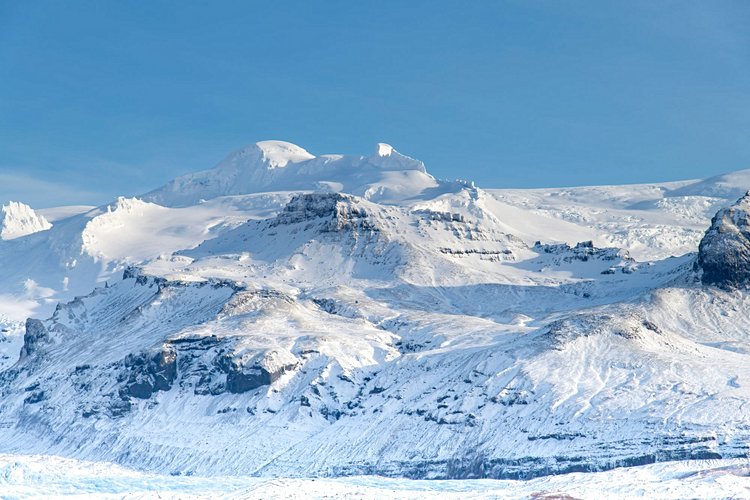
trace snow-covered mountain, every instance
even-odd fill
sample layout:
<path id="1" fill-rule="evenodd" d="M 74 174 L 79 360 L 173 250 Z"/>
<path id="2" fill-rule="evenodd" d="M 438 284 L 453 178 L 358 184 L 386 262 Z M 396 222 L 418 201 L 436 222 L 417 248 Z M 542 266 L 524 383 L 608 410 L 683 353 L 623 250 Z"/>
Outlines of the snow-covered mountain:
<path id="1" fill-rule="evenodd" d="M 213 169 L 181 177 L 146 195 L 55 218 L 54 225 L 0 244 L 0 313 L 4 314 L 0 379 L 0 452 L 54 454 L 91 460 L 105 460 L 153 471 L 186 474 L 252 474 L 281 476 L 382 475 L 428 478 L 498 477 L 521 478 L 558 472 L 594 470 L 666 460 L 747 456 L 750 418 L 743 408 L 750 400 L 750 297 L 743 289 L 750 280 L 747 203 L 744 173 L 668 184 L 525 190 L 486 190 L 464 181 L 436 180 L 421 163 L 381 143 L 371 157 L 315 156 L 290 142 L 264 141 L 235 152 Z"/>
<path id="2" fill-rule="evenodd" d="M 262 141 L 232 153 L 213 169 L 180 177 L 160 188 L 145 195 L 143 199 L 167 206 L 185 206 L 221 196 L 277 191 L 314 190 L 319 191 L 342 191 L 376 201 L 392 202 L 421 195 L 427 191 L 450 189 L 450 183 L 446 186 L 428 174 L 422 162 L 400 154 L 389 145 L 379 143 L 373 155 L 366 157 L 362 156 L 326 155 L 316 157 L 300 147 L 284 141 Z"/>

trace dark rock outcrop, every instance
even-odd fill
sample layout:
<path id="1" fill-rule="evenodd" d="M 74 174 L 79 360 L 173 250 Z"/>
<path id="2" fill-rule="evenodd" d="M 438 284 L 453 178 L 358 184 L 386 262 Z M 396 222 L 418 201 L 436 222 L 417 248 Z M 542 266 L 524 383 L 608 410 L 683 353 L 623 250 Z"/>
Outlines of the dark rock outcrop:
<path id="1" fill-rule="evenodd" d="M 177 358 L 175 349 L 169 345 L 165 345 L 163 349 L 155 354 L 128 355 L 124 363 L 129 371 L 125 389 L 127 395 L 141 399 L 149 399 L 154 392 L 170 390 L 177 376 Z"/>
<path id="2" fill-rule="evenodd" d="M 221 364 L 226 374 L 226 391 L 237 394 L 244 393 L 272 383 L 275 381 L 288 370 L 294 369 L 295 365 L 291 364 L 280 366 L 276 369 L 270 369 L 264 365 L 262 356 L 243 363 L 241 359 L 227 357 Z"/>
<path id="3" fill-rule="evenodd" d="M 327 221 L 321 232 L 338 232 L 344 230 L 360 229 L 372 231 L 380 230 L 375 223 L 370 220 L 370 215 L 357 199 L 351 196 L 337 193 L 307 193 L 294 196 L 279 215 L 270 221 L 270 226 L 307 222 L 322 219 Z"/>
<path id="4" fill-rule="evenodd" d="M 601 248 L 595 247 L 592 241 L 585 241 L 577 243 L 574 247 L 564 243 L 560 244 L 542 244 L 538 240 L 531 249 L 541 254 L 548 254 L 560 257 L 559 262 L 570 263 L 574 261 L 586 262 L 590 260 L 613 261 L 621 261 L 625 263 L 631 263 L 635 262 L 630 256 L 627 250 L 611 247 Z"/>
<path id="5" fill-rule="evenodd" d="M 700 242 L 698 259 L 696 265 L 698 269 L 702 271 L 701 279 L 703 284 L 715 286 L 726 289 L 736 289 L 750 287 L 750 192 L 729 207 L 721 210 L 713 217 L 710 227 Z"/>
<path id="6" fill-rule="evenodd" d="M 21 353 L 21 358 L 27 357 L 37 351 L 40 345 L 49 341 L 49 333 L 41 320 L 29 318 L 26 322 L 24 337 L 24 341 Z"/>
<path id="7" fill-rule="evenodd" d="M 242 393 L 247 392 L 265 385 L 270 385 L 272 381 L 271 373 L 261 366 L 257 366 L 242 370 L 237 367 L 231 366 L 227 373 L 226 388 L 230 393 Z"/>

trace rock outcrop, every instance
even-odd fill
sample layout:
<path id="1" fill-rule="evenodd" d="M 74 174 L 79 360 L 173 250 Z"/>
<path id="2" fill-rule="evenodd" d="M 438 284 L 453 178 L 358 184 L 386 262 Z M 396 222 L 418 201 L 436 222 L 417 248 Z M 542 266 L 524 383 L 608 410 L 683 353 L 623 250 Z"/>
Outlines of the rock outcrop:
<path id="1" fill-rule="evenodd" d="M 715 286 L 726 289 L 747 288 L 750 284 L 750 191 L 733 205 L 720 211 L 713 217 L 711 225 L 700 243 L 697 266 L 702 272 L 701 280 L 703 284 Z"/>
<path id="2" fill-rule="evenodd" d="M 127 356 L 124 363 L 129 372 L 126 388 L 127 395 L 141 399 L 148 399 L 156 392 L 170 390 L 177 376 L 176 350 L 171 345 L 165 345 L 162 349 L 154 354 L 148 353 L 132 354 Z"/>
<path id="3" fill-rule="evenodd" d="M 49 333 L 41 320 L 29 318 L 26 322 L 25 328 L 24 341 L 21 353 L 21 359 L 28 357 L 37 351 L 40 345 L 49 342 Z"/>

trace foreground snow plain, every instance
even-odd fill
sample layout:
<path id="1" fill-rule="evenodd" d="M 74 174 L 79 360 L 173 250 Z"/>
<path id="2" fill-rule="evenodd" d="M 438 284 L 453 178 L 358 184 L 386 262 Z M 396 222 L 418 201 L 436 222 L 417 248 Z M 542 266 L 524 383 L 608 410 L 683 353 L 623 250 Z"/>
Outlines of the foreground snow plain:
<path id="1" fill-rule="evenodd" d="M 668 467 L 714 467 L 715 461 L 683 466 L 681 460 L 747 457 L 750 434 L 750 298 L 745 292 L 702 286 L 695 253 L 715 211 L 735 202 L 750 185 L 750 170 L 704 180 L 645 185 L 523 190 L 484 190 L 467 181 L 437 181 L 423 165 L 381 143 L 372 156 L 312 155 L 296 145 L 267 140 L 235 152 L 213 169 L 184 176 L 138 198 L 121 198 L 103 207 L 70 207 L 39 211 L 17 204 L 2 221 L 9 238 L 0 241 L 0 450 L 27 468 L 38 461 L 53 467 L 56 459 L 14 457 L 31 453 L 116 463 L 164 478 L 203 484 L 196 476 L 236 477 L 238 481 L 274 484 L 244 476 L 276 477 L 282 485 L 340 484 L 360 489 L 388 485 L 479 487 L 474 478 L 533 479 L 529 482 L 490 482 L 495 486 L 626 477 L 628 471 L 676 471 Z M 413 483 L 397 478 L 470 480 L 466 483 Z M 595 471 L 666 461 L 675 463 L 605 473 Z M 358 478 L 366 474 L 395 478 L 390 480 Z M 740 475 L 716 473 L 729 483 Z"/>
<path id="2" fill-rule="evenodd" d="M 413 480 L 366 476 L 359 476 L 336 479 L 298 479 L 231 476 L 207 478 L 162 475 L 139 472 L 106 463 L 88 462 L 45 456 L 24 456 L 0 455 L 0 491 L 5 499 L 37 498 L 41 496 L 60 498 L 134 499 L 138 498 L 187 499 L 191 498 L 264 499 L 342 499 L 349 498 L 378 499 L 382 498 L 411 499 L 439 498 L 444 499 L 620 499 L 624 498 L 669 499 L 702 498 L 711 499 L 750 497 L 750 460 L 716 460 L 673 462 L 618 469 L 604 472 L 576 473 L 538 478 L 526 481 L 508 480 Z"/>

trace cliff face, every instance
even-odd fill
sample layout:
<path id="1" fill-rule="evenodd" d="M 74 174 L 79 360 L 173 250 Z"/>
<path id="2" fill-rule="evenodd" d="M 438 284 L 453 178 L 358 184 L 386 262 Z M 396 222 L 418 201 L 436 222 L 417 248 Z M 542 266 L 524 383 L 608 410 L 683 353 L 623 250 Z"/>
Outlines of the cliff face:
<path id="1" fill-rule="evenodd" d="M 702 282 L 707 285 L 715 286 L 726 289 L 746 288 L 750 283 L 750 192 L 731 206 L 721 210 L 714 216 L 710 227 L 701 241 L 699 246 L 698 265 L 702 271 Z"/>

